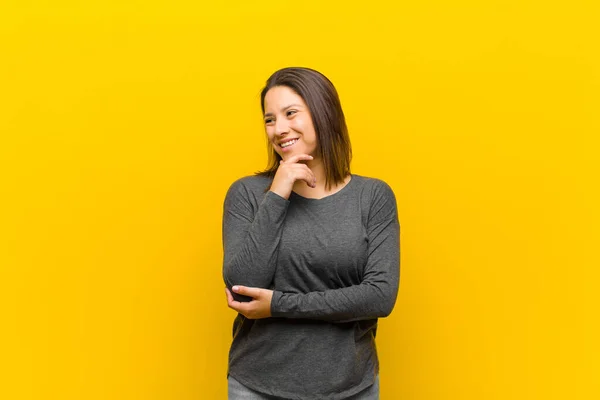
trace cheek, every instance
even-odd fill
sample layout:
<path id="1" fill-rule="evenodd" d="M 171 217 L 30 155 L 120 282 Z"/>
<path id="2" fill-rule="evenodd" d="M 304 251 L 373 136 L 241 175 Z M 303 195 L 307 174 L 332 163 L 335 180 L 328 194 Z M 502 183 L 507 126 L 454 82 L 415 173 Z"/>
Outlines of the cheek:
<path id="1" fill-rule="evenodd" d="M 308 133 L 310 136 L 310 124 L 307 120 L 299 118 L 295 118 L 292 124 L 291 125 L 293 129 L 305 135 Z"/>
<path id="2" fill-rule="evenodd" d="M 275 135 L 274 134 L 273 130 L 269 128 L 268 127 L 265 131 L 267 138 L 269 141 L 273 141 Z"/>
<path id="3" fill-rule="evenodd" d="M 297 130 L 301 132 L 303 136 L 305 142 L 310 143 L 315 142 L 316 140 L 316 135 L 313 127 L 312 122 L 309 118 L 309 120 L 303 119 L 303 120 L 297 122 Z"/>

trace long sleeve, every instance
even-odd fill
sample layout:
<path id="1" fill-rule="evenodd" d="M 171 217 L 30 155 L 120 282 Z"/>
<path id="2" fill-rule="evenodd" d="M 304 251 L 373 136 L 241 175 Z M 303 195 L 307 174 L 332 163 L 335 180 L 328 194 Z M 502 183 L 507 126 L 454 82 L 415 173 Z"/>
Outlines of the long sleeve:
<path id="1" fill-rule="evenodd" d="M 251 195 L 240 179 L 231 185 L 225 197 L 223 217 L 223 246 L 224 252 L 223 275 L 226 286 L 231 289 L 233 285 L 242 285 L 252 287 L 267 288 L 271 286 L 276 268 L 277 252 L 282 230 L 289 201 L 270 191 L 266 191 L 257 207 L 253 204 Z M 239 301 L 250 301 L 247 296 L 232 294 Z"/>
<path id="2" fill-rule="evenodd" d="M 374 188 L 367 225 L 368 245 L 368 257 L 362 281 L 356 285 L 316 292 L 302 293 L 286 293 L 275 290 L 272 298 L 271 309 L 273 317 L 316 319 L 334 322 L 346 322 L 384 317 L 390 314 L 396 301 L 399 286 L 400 270 L 400 230 L 395 197 L 390 187 L 382 182 Z"/>

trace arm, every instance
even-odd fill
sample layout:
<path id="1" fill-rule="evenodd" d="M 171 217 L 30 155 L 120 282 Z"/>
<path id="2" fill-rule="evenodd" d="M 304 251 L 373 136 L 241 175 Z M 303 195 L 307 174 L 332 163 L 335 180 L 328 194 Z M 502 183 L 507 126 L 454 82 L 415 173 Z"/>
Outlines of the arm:
<path id="1" fill-rule="evenodd" d="M 302 294 L 290 293 L 285 293 L 275 290 L 271 302 L 271 313 L 273 317 L 300 318 L 316 319 L 337 322 L 346 322 L 384 317 L 390 314 L 396 301 L 399 284 L 400 264 L 400 245 L 399 241 L 400 229 L 397 212 L 395 197 L 390 187 L 385 183 L 374 188 L 374 196 L 368 218 L 367 229 L 369 243 L 368 248 L 368 258 L 365 268 L 363 279 L 360 284 L 342 288 Z"/>
<path id="2" fill-rule="evenodd" d="M 267 288 L 271 285 L 276 268 L 277 252 L 289 201 L 271 191 L 266 192 L 256 211 L 251 203 L 249 193 L 241 181 L 236 181 L 228 190 L 224 203 L 223 226 L 223 240 L 224 254 L 223 277 L 227 287 L 231 289 L 232 285 L 244 285 L 262 288 Z M 250 301 L 249 297 L 233 294 L 237 301 Z"/>

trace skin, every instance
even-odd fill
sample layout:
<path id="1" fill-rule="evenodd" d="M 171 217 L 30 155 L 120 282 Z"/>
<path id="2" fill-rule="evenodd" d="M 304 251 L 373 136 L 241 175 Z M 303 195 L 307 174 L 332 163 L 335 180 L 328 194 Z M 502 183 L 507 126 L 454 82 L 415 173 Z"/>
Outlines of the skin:
<path id="1" fill-rule="evenodd" d="M 248 296 L 253 298 L 253 300 L 249 302 L 239 302 L 233 299 L 231 292 L 225 287 L 228 306 L 246 317 L 250 319 L 258 319 L 271 317 L 271 300 L 273 295 L 273 291 L 267 289 L 246 287 L 242 286 L 233 286 L 232 290 L 236 293 Z"/>
<path id="2" fill-rule="evenodd" d="M 292 191 L 302 196 L 310 198 L 320 198 L 339 190 L 350 180 L 349 175 L 344 184 L 329 192 L 325 188 L 325 176 L 322 158 L 318 153 L 318 143 L 309 108 L 301 97 L 287 86 L 277 86 L 272 88 L 266 93 L 264 102 L 265 110 L 264 120 L 266 134 L 275 151 L 280 155 L 282 159 L 273 180 L 270 190 L 283 198 L 288 199 Z M 227 303 L 229 307 L 250 319 L 267 318 L 271 316 L 271 302 L 274 291 L 267 289 L 255 288 L 236 285 L 231 288 L 236 293 L 254 298 L 249 302 L 239 302 L 234 299 L 230 291 L 226 288 Z M 291 139 L 297 139 L 296 143 L 285 149 L 279 144 Z"/>
<path id="3" fill-rule="evenodd" d="M 270 190 L 287 199 L 289 198 L 291 191 L 301 191 L 305 189 L 317 187 L 317 181 L 324 181 L 322 161 L 317 151 L 317 139 L 309 109 L 303 99 L 290 88 L 283 86 L 271 88 L 266 94 L 264 103 L 265 107 L 264 123 L 267 137 L 274 149 L 281 157 L 280 165 L 276 173 Z M 280 144 L 291 139 L 298 139 L 293 145 L 284 149 Z"/>

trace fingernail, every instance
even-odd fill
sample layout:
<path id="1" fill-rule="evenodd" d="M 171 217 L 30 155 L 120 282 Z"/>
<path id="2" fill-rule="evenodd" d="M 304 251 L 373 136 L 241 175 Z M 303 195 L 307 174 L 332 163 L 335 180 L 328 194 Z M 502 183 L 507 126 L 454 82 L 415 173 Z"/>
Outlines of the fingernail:
<path id="1" fill-rule="evenodd" d="M 233 285 L 232 290 L 237 292 L 239 289 L 239 287 L 238 286 L 234 286 Z"/>

